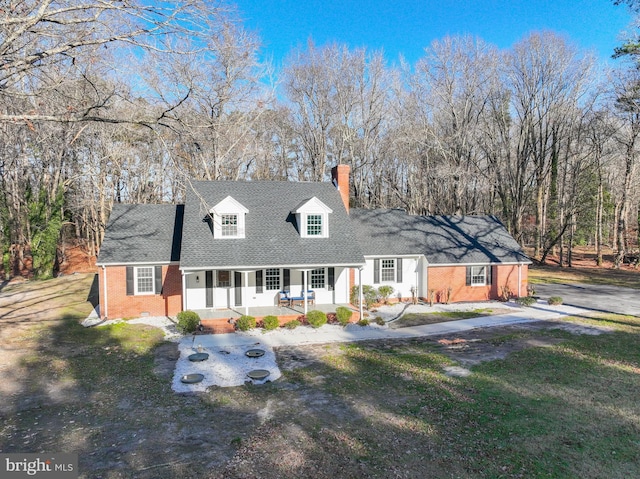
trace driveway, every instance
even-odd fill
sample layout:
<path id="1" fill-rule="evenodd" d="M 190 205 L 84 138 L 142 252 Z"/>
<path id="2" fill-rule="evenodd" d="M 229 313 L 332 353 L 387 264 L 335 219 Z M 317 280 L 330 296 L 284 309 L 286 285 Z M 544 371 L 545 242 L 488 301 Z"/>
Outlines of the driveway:
<path id="1" fill-rule="evenodd" d="M 545 300 L 552 296 L 559 296 L 563 298 L 563 304 L 583 308 L 599 311 L 616 313 L 629 315 L 640 316 L 640 290 L 635 289 L 612 286 L 581 284 L 535 284 L 536 295 Z"/>

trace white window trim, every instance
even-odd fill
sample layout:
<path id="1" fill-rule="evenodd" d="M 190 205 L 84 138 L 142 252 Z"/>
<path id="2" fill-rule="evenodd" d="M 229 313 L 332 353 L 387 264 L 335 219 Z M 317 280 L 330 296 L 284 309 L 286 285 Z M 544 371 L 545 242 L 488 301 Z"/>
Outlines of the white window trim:
<path id="1" fill-rule="evenodd" d="M 476 266 L 470 266 L 471 270 L 470 273 L 471 280 L 471 284 L 469 284 L 473 287 L 476 287 L 487 286 L 487 268 L 491 266 L 482 265 L 478 265 Z M 483 282 L 474 282 L 474 277 L 478 277 L 481 275 L 477 274 L 474 274 L 474 270 L 481 269 L 479 268 L 484 268 L 483 278 Z"/>
<path id="2" fill-rule="evenodd" d="M 328 221 L 328 215 L 325 213 L 312 212 L 314 213 L 309 213 L 303 214 L 303 222 L 302 237 L 309 238 L 328 238 L 328 229 L 327 225 Z M 319 216 L 321 220 L 321 234 L 308 234 L 309 222 L 309 216 Z"/>
<path id="3" fill-rule="evenodd" d="M 266 268 L 264 271 L 264 276 L 263 280 L 264 284 L 264 291 L 280 291 L 282 288 L 282 270 L 279 268 Z M 271 270 L 273 271 L 277 271 L 278 283 L 278 287 L 276 288 L 269 288 L 268 280 L 268 276 L 267 272 Z M 275 275 L 271 276 L 275 278 Z"/>
<path id="4" fill-rule="evenodd" d="M 309 282 L 308 287 L 311 289 L 325 289 L 327 286 L 327 272 L 326 268 L 316 268 L 315 270 L 311 270 L 309 273 Z M 322 281 L 323 285 L 324 286 L 320 287 L 313 286 L 313 281 L 314 271 L 322 271 Z"/>
<path id="5" fill-rule="evenodd" d="M 213 222 L 214 238 L 219 239 L 241 239 L 245 238 L 245 217 L 249 210 L 230 196 L 229 196 L 210 209 L 211 218 Z M 237 219 L 236 229 L 237 233 L 236 235 L 222 235 L 222 217 L 227 215 L 235 215 Z"/>
<path id="6" fill-rule="evenodd" d="M 134 274 L 134 295 L 138 296 L 151 295 L 155 295 L 155 266 L 138 266 L 133 268 Z M 151 291 L 142 291 L 144 292 L 139 291 L 138 274 L 140 269 L 151 269 Z"/>
<path id="7" fill-rule="evenodd" d="M 380 284 L 389 284 L 396 283 L 397 275 L 397 263 L 395 258 L 380 258 L 380 268 L 379 272 L 380 278 Z M 383 279 L 383 271 L 387 271 L 392 269 L 393 273 L 393 279 L 389 280 Z M 393 263 L 392 268 L 383 268 L 383 261 L 392 261 Z"/>

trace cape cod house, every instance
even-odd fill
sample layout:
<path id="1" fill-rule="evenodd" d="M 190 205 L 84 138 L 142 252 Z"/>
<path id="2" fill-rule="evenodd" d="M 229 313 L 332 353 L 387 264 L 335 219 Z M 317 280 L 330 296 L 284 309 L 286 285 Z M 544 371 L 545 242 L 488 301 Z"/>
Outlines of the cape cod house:
<path id="1" fill-rule="evenodd" d="M 469 301 L 496 299 L 507 290 L 514 296 L 526 295 L 528 257 L 495 217 L 428 217 L 408 215 L 402 210 L 349 210 L 349 167 L 340 164 L 332 170 L 333 183 L 254 181 L 194 181 L 183 205 L 114 205 L 99 256 L 100 313 L 102 317 L 172 316 L 183 310 L 195 310 L 204 318 L 227 318 L 247 314 L 259 317 L 268 314 L 296 317 L 311 308 L 334 312 L 337 305 L 348 305 L 353 285 L 391 285 L 397 298 L 405 300 L 413 297 L 441 301 Z"/>

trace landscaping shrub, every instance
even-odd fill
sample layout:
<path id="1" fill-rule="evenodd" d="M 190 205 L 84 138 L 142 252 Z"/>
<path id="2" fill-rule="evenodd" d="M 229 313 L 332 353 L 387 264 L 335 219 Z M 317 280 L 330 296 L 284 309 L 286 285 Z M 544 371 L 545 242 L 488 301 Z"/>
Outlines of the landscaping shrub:
<path id="1" fill-rule="evenodd" d="M 237 329 L 241 331 L 247 331 L 256 327 L 256 321 L 255 317 L 251 316 L 244 315 L 237 319 L 235 324 Z"/>
<path id="2" fill-rule="evenodd" d="M 326 314 L 318 310 L 314 310 L 307 313 L 307 323 L 314 328 L 318 328 L 322 326 L 327 323 L 327 318 Z"/>
<path id="3" fill-rule="evenodd" d="M 379 316 L 378 315 L 375 319 L 375 322 L 376 324 L 381 326 L 386 324 L 383 318 Z"/>
<path id="4" fill-rule="evenodd" d="M 346 326 L 349 322 L 352 316 L 353 312 L 352 310 L 348 308 L 343 306 L 339 306 L 336 310 L 336 316 L 338 321 L 341 325 Z"/>
<path id="5" fill-rule="evenodd" d="M 266 330 L 275 330 L 279 325 L 279 321 L 277 317 L 273 315 L 268 315 L 263 318 L 263 328 Z"/>
<path id="6" fill-rule="evenodd" d="M 364 306 L 368 309 L 370 309 L 372 305 L 376 303 L 378 296 L 378 291 L 373 286 L 367 285 L 362 285 L 363 293 L 363 298 Z M 354 285 L 351 290 L 350 300 L 352 304 L 357 305 L 359 304 L 359 285 Z"/>
<path id="7" fill-rule="evenodd" d="M 393 294 L 394 290 L 393 286 L 387 285 L 383 285 L 378 288 L 378 294 L 384 304 L 387 304 L 388 302 L 389 297 Z"/>
<path id="8" fill-rule="evenodd" d="M 548 304 L 551 305 L 561 305 L 563 304 L 563 300 L 562 297 L 558 296 L 553 296 L 548 299 Z"/>
<path id="9" fill-rule="evenodd" d="M 178 319 L 177 329 L 184 334 L 193 333 L 197 328 L 200 322 L 200 317 L 196 312 L 187 310 L 188 311 L 182 311 L 177 314 L 177 321 Z"/>
<path id="10" fill-rule="evenodd" d="M 535 298 L 531 296 L 526 296 L 528 297 L 523 297 L 516 299 L 516 303 L 522 306 L 528 307 L 531 306 L 537 302 Z"/>
<path id="11" fill-rule="evenodd" d="M 356 323 L 360 326 L 368 326 L 370 323 L 368 319 L 361 319 Z"/>
<path id="12" fill-rule="evenodd" d="M 302 324 L 299 320 L 292 320 L 284 324 L 284 327 L 288 329 L 292 330 L 296 328 Z"/>

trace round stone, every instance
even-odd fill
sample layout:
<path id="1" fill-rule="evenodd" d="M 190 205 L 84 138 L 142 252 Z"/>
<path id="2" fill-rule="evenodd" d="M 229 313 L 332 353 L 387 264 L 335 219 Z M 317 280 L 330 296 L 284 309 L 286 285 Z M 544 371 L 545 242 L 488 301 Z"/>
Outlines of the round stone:
<path id="1" fill-rule="evenodd" d="M 197 362 L 204 361 L 208 359 L 209 355 L 208 353 L 196 353 L 188 356 L 188 360 L 192 362 Z"/>
<path id="2" fill-rule="evenodd" d="M 181 382 L 184 383 L 189 384 L 193 384 L 201 382 L 204 378 L 204 375 L 196 373 L 191 373 L 193 374 L 187 374 L 182 376 L 181 378 Z"/>
<path id="3" fill-rule="evenodd" d="M 247 357 L 255 358 L 263 356 L 265 353 L 265 351 L 261 349 L 250 349 L 245 353 Z"/>
<path id="4" fill-rule="evenodd" d="M 262 380 L 269 376 L 270 372 L 268 370 L 260 369 L 250 371 L 247 375 L 248 377 L 254 380 Z"/>

